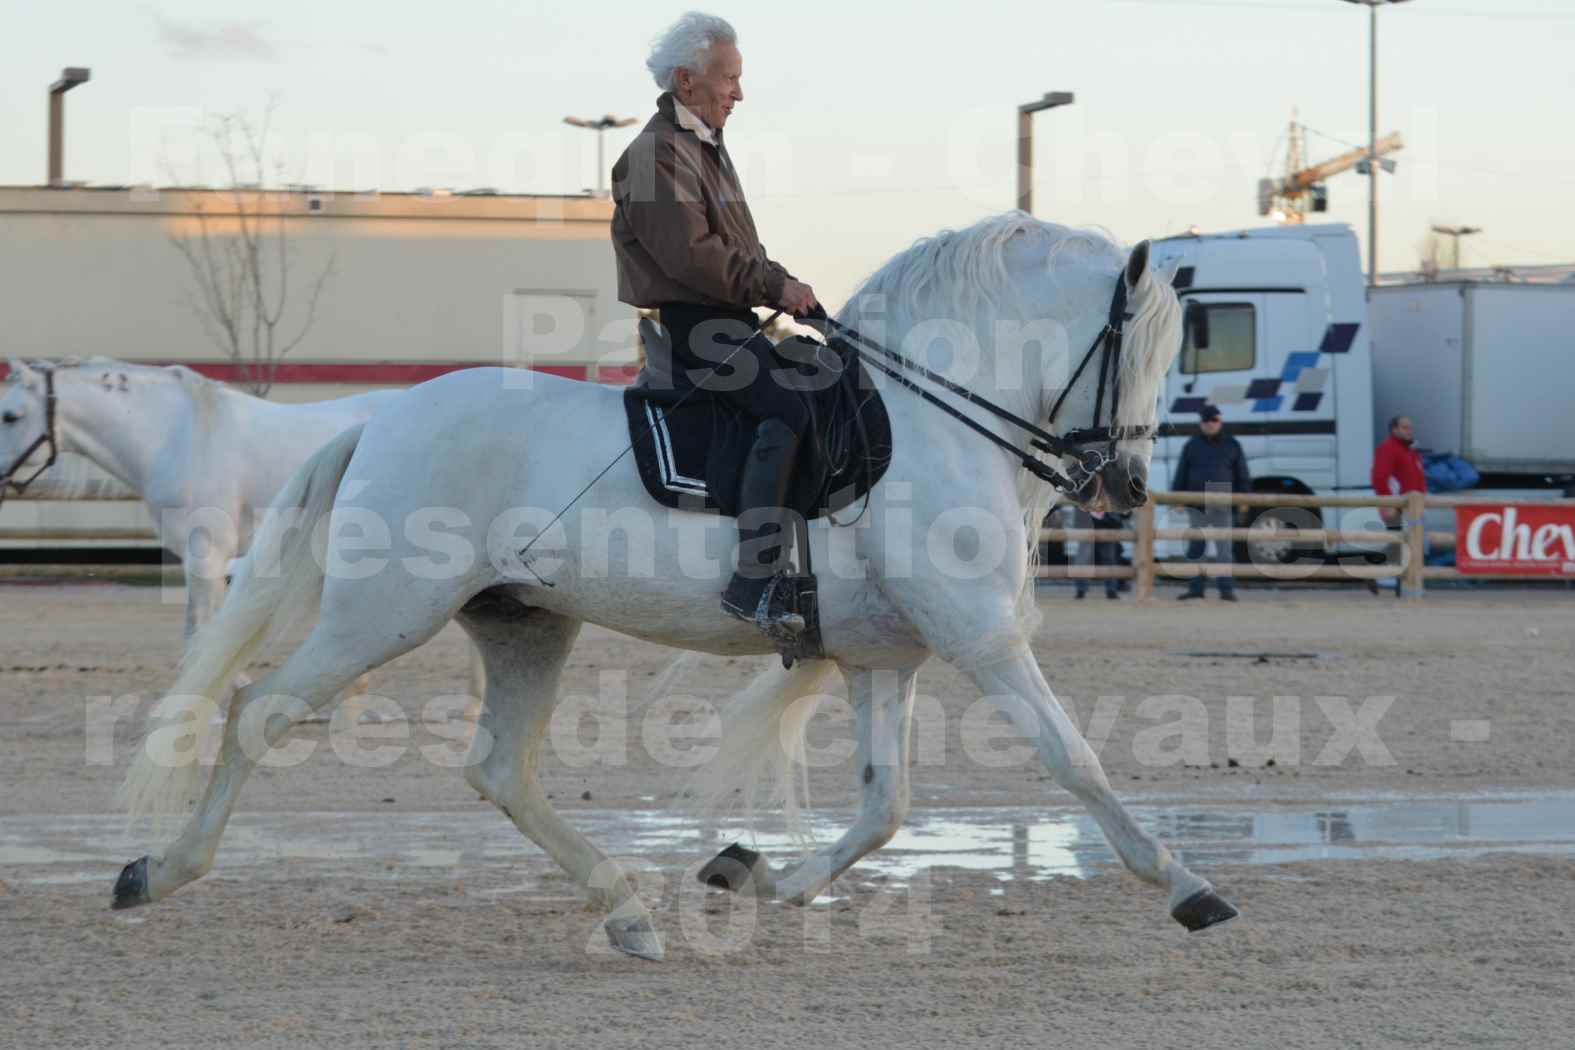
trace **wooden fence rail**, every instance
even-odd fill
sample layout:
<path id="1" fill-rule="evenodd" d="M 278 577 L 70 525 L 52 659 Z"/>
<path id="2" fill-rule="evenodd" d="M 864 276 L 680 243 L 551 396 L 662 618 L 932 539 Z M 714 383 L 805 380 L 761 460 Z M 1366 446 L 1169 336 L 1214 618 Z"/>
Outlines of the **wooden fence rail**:
<path id="1" fill-rule="evenodd" d="M 1420 493 L 1383 497 L 1197 493 L 1155 493 L 1148 503 L 1134 511 L 1132 527 L 1120 529 L 1042 528 L 1040 541 L 1133 543 L 1132 566 L 1040 566 L 1040 578 L 1088 580 L 1133 579 L 1136 598 L 1151 599 L 1156 578 L 1228 577 L 1285 581 L 1316 580 L 1371 580 L 1399 577 L 1405 597 L 1421 599 L 1425 580 L 1492 578 L 1499 574 L 1471 574 L 1467 578 L 1454 567 L 1424 565 L 1426 548 L 1454 548 L 1457 539 L 1452 531 L 1424 531 L 1423 518 L 1425 509 L 1502 504 L 1502 500 L 1481 496 L 1426 496 Z M 1155 506 L 1200 506 L 1214 508 L 1399 509 L 1403 526 L 1398 529 L 1308 529 L 1216 527 L 1155 527 Z M 1272 564 L 1218 564 L 1211 562 L 1160 562 L 1155 556 L 1156 541 L 1260 541 L 1272 537 L 1304 547 L 1357 545 L 1384 550 L 1400 548 L 1402 559 L 1381 564 L 1334 565 L 1304 561 Z M 0 527 L 0 541 L 146 542 L 156 540 L 155 532 L 145 527 L 86 527 L 78 528 Z M 94 480 L 55 487 L 41 482 L 11 500 L 135 501 L 139 498 L 114 481 Z M 95 574 L 146 573 L 147 569 L 127 566 Z M 1575 507 L 1575 498 L 1537 501 L 1552 506 Z M 0 573 L 3 577 L 28 567 L 15 565 Z"/>
<path id="2" fill-rule="evenodd" d="M 1134 511 L 1130 529 L 1045 528 L 1040 531 L 1040 541 L 1127 542 L 1134 544 L 1132 566 L 1042 566 L 1037 573 L 1042 578 L 1085 580 L 1133 579 L 1136 599 L 1150 599 L 1156 578 L 1224 577 L 1286 581 L 1315 580 L 1373 580 L 1398 577 L 1404 597 L 1420 601 L 1426 580 L 1501 578 L 1521 578 L 1516 574 L 1463 574 L 1452 566 L 1425 566 L 1427 547 L 1452 548 L 1457 543 L 1454 532 L 1424 530 L 1425 509 L 1501 505 L 1506 501 L 1483 496 L 1427 496 L 1421 493 L 1381 497 L 1200 493 L 1156 493 L 1148 503 Z M 1371 529 L 1286 529 L 1281 522 L 1270 528 L 1209 527 L 1161 528 L 1155 526 L 1155 506 L 1199 506 L 1214 508 L 1395 509 L 1401 511 L 1401 527 L 1382 531 Z M 1365 553 L 1359 548 L 1400 549 L 1401 559 L 1380 564 L 1328 564 L 1307 559 L 1275 564 L 1218 564 L 1211 562 L 1158 562 L 1153 545 L 1158 541 L 1259 541 L 1270 538 L 1293 541 L 1300 548 L 1358 545 L 1352 556 Z M 1575 498 L 1535 501 L 1552 506 L 1575 507 Z"/>

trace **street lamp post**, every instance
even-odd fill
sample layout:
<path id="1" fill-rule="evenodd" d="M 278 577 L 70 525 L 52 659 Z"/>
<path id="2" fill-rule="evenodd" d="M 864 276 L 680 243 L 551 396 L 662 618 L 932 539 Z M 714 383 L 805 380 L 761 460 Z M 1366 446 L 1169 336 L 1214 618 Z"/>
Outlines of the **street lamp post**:
<path id="1" fill-rule="evenodd" d="M 1370 122 L 1369 149 L 1367 161 L 1369 179 L 1368 278 L 1369 287 L 1376 286 L 1378 277 L 1377 250 L 1377 215 L 1378 177 L 1380 164 L 1377 152 L 1377 99 L 1378 95 L 1377 76 L 1377 11 L 1379 6 L 1407 2 L 1410 0 L 1343 0 L 1345 2 L 1368 6 L 1370 10 L 1370 71 L 1369 114 Z"/>
<path id="2" fill-rule="evenodd" d="M 564 118 L 564 123 L 574 126 L 597 131 L 597 184 L 596 193 L 598 197 L 604 196 L 605 163 L 604 158 L 604 136 L 606 131 L 613 128 L 625 127 L 637 123 L 636 118 L 619 118 L 609 114 L 599 118 L 589 120 L 570 116 Z"/>
<path id="3" fill-rule="evenodd" d="M 90 69 L 83 67 L 68 67 L 63 70 L 60 78 L 49 89 L 48 158 L 48 186 L 59 187 L 64 186 L 63 158 L 64 138 L 64 116 L 63 95 L 76 86 L 90 80 Z"/>
<path id="4" fill-rule="evenodd" d="M 1466 236 L 1482 232 L 1482 228 L 1462 225 L 1458 226 L 1434 225 L 1431 228 L 1434 233 L 1452 238 L 1452 269 L 1460 269 L 1460 238 Z"/>
<path id="5" fill-rule="evenodd" d="M 1074 103 L 1075 97 L 1073 92 L 1047 92 L 1041 99 L 1020 105 L 1018 109 L 1018 165 L 1017 208 L 1026 213 L 1032 213 L 1032 174 L 1033 160 L 1032 137 L 1032 113 Z"/>

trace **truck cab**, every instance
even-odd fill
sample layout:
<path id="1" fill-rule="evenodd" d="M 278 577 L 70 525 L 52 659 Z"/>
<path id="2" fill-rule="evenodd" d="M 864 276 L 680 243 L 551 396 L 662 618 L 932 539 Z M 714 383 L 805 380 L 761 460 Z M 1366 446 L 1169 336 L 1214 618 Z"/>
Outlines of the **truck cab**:
<path id="1" fill-rule="evenodd" d="M 1184 306 L 1204 313 L 1205 325 L 1188 323 L 1183 347 L 1166 381 L 1160 406 L 1161 434 L 1150 470 L 1154 489 L 1166 489 L 1186 440 L 1198 431 L 1198 412 L 1206 403 L 1219 406 L 1227 429 L 1247 453 L 1255 492 L 1302 494 L 1368 492 L 1373 447 L 1371 350 L 1366 326 L 1367 304 L 1356 237 L 1348 225 L 1322 223 L 1173 237 L 1153 242 L 1156 267 L 1175 266 L 1174 287 Z M 1323 526 L 1316 511 L 1273 510 L 1250 513 L 1249 519 L 1269 514 L 1282 518 L 1288 528 Z M 1253 553 L 1254 558 L 1279 556 L 1271 547 Z M 1207 345 L 1193 344 L 1206 331 Z"/>

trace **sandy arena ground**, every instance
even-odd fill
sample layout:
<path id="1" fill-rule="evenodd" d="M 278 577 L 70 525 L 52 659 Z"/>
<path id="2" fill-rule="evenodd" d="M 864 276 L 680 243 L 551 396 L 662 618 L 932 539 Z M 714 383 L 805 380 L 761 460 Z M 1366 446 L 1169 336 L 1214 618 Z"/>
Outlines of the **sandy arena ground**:
<path id="1" fill-rule="evenodd" d="M 667 942 L 667 961 L 656 965 L 607 953 L 593 911 L 539 852 L 511 864 L 377 852 L 378 828 L 461 813 L 475 857 L 518 834 L 449 767 L 463 724 L 439 718 L 335 732 L 350 748 L 393 747 L 393 762 L 339 759 L 324 725 L 298 730 L 311 755 L 293 768 L 261 771 L 248 783 L 230 839 L 264 818 L 303 829 L 361 814 L 371 846 L 227 864 L 165 903 L 115 914 L 107 906 L 122 843 L 84 842 L 80 856 L 42 850 L 42 828 L 100 819 L 135 739 L 136 719 L 171 681 L 182 611 L 152 587 L 57 585 L 0 586 L 0 934 L 9 964 L 0 980 L 0 1046 L 685 1047 L 743 1043 L 769 1047 L 1060 1046 L 1229 1047 L 1568 1046 L 1575 986 L 1575 830 L 1542 852 L 1438 852 L 1426 860 L 1362 859 L 1198 866 L 1245 915 L 1219 930 L 1189 936 L 1167 918 L 1160 893 L 1121 872 L 1033 880 L 945 865 L 894 881 L 854 869 L 826 904 L 803 910 L 710 895 L 682 878 L 701 853 L 644 849 L 638 866 Z M 1406 797 L 1575 799 L 1575 618 L 1567 591 L 1433 591 L 1420 608 L 1356 592 L 1246 592 L 1241 604 L 1157 602 L 1146 608 L 1047 588 L 1036 649 L 1049 681 L 1096 745 L 1115 788 L 1134 803 L 1274 813 Z M 760 663 L 704 657 L 682 675 L 679 702 L 647 706 L 646 690 L 674 653 L 588 628 L 564 680 L 579 716 L 581 749 L 549 749 L 547 787 L 569 818 L 638 821 L 670 810 L 684 774 L 653 756 L 649 735 L 728 699 Z M 915 816 L 953 807 L 1064 810 L 1071 803 L 953 670 L 935 664 L 922 675 Z M 375 675 L 372 690 L 411 715 L 467 686 L 464 636 L 453 629 Z M 852 729 L 833 707 L 813 725 L 815 803 L 843 823 L 857 777 L 835 750 Z M 598 729 L 625 725 L 624 746 L 591 753 Z"/>

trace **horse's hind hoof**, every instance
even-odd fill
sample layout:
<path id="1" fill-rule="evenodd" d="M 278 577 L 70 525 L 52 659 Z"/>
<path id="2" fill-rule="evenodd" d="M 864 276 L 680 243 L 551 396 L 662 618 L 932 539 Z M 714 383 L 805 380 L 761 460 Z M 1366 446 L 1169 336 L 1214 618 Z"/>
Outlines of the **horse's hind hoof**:
<path id="1" fill-rule="evenodd" d="M 112 910 L 123 910 L 152 902 L 148 888 L 148 872 L 149 856 L 144 856 L 124 866 L 113 889 Z"/>
<path id="2" fill-rule="evenodd" d="M 751 884 L 757 864 L 763 863 L 762 855 L 735 842 L 722 851 L 702 868 L 698 874 L 698 881 L 710 887 L 739 893 Z"/>
<path id="3" fill-rule="evenodd" d="M 1239 916 L 1239 911 L 1217 895 L 1212 890 L 1204 889 L 1194 894 L 1173 909 L 1170 915 L 1190 932 L 1197 932 L 1229 921 Z"/>
<path id="4" fill-rule="evenodd" d="M 659 962 L 664 959 L 665 953 L 660 937 L 648 919 L 643 917 L 635 919 L 609 919 L 604 922 L 604 929 L 613 948 L 628 955 L 650 961 Z"/>

